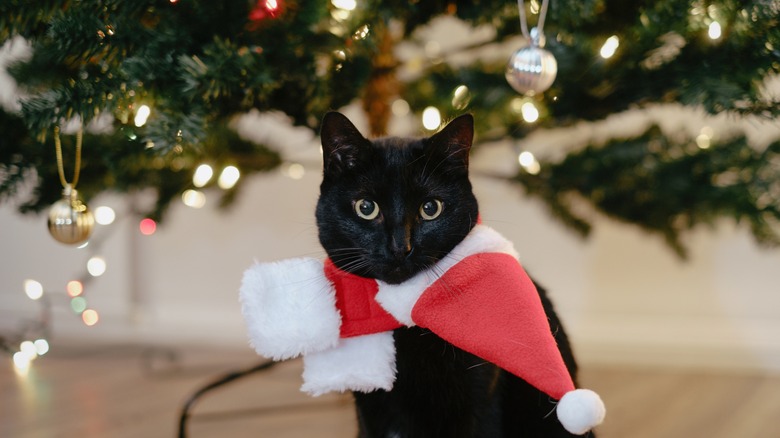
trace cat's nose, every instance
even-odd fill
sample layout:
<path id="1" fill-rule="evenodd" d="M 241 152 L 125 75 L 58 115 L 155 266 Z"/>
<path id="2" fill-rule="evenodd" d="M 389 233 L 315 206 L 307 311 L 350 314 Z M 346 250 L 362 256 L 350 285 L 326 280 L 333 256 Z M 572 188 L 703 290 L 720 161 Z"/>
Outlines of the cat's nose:
<path id="1" fill-rule="evenodd" d="M 408 231 L 407 233 L 404 229 L 402 233 L 394 233 L 394 234 L 390 243 L 390 251 L 392 256 L 396 259 L 404 259 L 411 254 L 413 249 L 411 244 L 411 240 Z"/>
<path id="2" fill-rule="evenodd" d="M 403 243 L 399 245 L 395 244 L 391 245 L 390 251 L 393 257 L 397 259 L 403 259 L 407 257 L 411 254 L 412 250 L 412 246 L 408 243 Z"/>

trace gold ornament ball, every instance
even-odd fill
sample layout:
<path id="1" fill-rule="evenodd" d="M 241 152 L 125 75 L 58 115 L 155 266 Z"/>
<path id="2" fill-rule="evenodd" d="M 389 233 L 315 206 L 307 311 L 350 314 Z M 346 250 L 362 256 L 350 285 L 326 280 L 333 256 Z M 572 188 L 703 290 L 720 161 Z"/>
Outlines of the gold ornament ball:
<path id="1" fill-rule="evenodd" d="M 541 93 L 548 89 L 554 81 L 557 74 L 557 63 L 552 53 L 540 47 L 534 45 L 530 45 L 516 51 L 511 57 L 507 65 L 505 75 L 506 79 L 513 89 L 522 94 L 532 95 Z"/>
<path id="2" fill-rule="evenodd" d="M 72 245 L 80 244 L 89 239 L 93 229 L 95 221 L 92 213 L 85 204 L 78 199 L 76 190 L 66 188 L 63 192 L 63 198 L 53 204 L 49 211 L 48 222 L 48 229 L 53 238 L 59 242 Z"/>

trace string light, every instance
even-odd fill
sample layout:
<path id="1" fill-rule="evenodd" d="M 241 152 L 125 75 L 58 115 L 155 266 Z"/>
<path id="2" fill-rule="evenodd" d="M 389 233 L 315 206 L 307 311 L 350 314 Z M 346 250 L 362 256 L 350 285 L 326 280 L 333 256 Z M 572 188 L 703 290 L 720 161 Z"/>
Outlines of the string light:
<path id="1" fill-rule="evenodd" d="M 518 155 L 518 161 L 521 166 L 524 170 L 530 174 L 534 175 L 538 174 L 541 169 L 541 165 L 532 153 L 528 151 L 524 151 Z"/>
<path id="2" fill-rule="evenodd" d="M 87 307 L 87 303 L 85 298 L 81 297 L 74 297 L 71 301 L 70 303 L 71 309 L 74 313 L 79 314 L 81 314 Z"/>
<path id="3" fill-rule="evenodd" d="M 93 326 L 98 323 L 99 319 L 99 315 L 97 311 L 93 309 L 86 309 L 81 314 L 83 322 L 88 326 Z"/>
<path id="4" fill-rule="evenodd" d="M 75 297 L 81 295 L 83 292 L 83 285 L 80 281 L 76 280 L 68 281 L 66 288 L 67 294 L 71 297 Z"/>
<path id="5" fill-rule="evenodd" d="M 455 89 L 453 93 L 452 104 L 453 108 L 460 110 L 465 109 L 468 105 L 470 103 L 471 97 L 469 88 L 465 85 L 460 85 Z"/>
<path id="6" fill-rule="evenodd" d="M 619 39 L 616 35 L 612 35 L 607 39 L 603 45 L 600 50 L 600 56 L 605 59 L 609 59 L 614 55 L 616 51 L 619 46 Z"/>
<path id="7" fill-rule="evenodd" d="M 156 230 L 157 226 L 156 222 L 150 218 L 145 218 L 140 221 L 139 225 L 139 229 L 141 233 L 148 236 L 154 234 Z"/>
<path id="8" fill-rule="evenodd" d="M 111 207 L 105 206 L 100 206 L 95 209 L 94 215 L 95 221 L 99 224 L 104 225 L 108 225 L 114 222 L 116 216 L 115 212 Z"/>
<path id="9" fill-rule="evenodd" d="M 221 189 L 227 190 L 235 186 L 240 177 L 240 173 L 239 169 L 234 166 L 226 166 L 222 171 L 219 177 L 218 181 L 218 185 Z"/>
<path id="10" fill-rule="evenodd" d="M 96 256 L 89 259 L 87 263 L 87 269 L 90 275 L 94 277 L 98 277 L 104 274 L 106 270 L 107 266 L 105 261 L 102 257 Z"/>
<path id="11" fill-rule="evenodd" d="M 277 0 L 266 0 L 265 4 L 267 9 L 271 12 L 276 12 L 279 6 L 279 5 Z"/>
<path id="12" fill-rule="evenodd" d="M 697 136 L 696 141 L 697 146 L 701 149 L 708 149 L 711 145 L 711 140 L 714 133 L 711 127 L 706 126 L 701 129 L 699 136 Z"/>
<path id="13" fill-rule="evenodd" d="M 136 113 L 134 120 L 135 127 L 140 127 L 144 125 L 147 121 L 147 120 L 150 115 L 151 111 L 149 106 L 145 105 L 141 105 Z"/>
<path id="14" fill-rule="evenodd" d="M 539 117 L 539 111 L 536 107 L 532 101 L 527 101 L 521 105 L 521 113 L 523 120 L 529 123 L 533 123 L 537 121 Z"/>
<path id="15" fill-rule="evenodd" d="M 425 129 L 432 131 L 438 129 L 441 124 L 441 115 L 439 110 L 434 107 L 430 106 L 425 108 L 422 115 L 422 123 Z"/>
<path id="16" fill-rule="evenodd" d="M 24 281 L 24 287 L 26 295 L 32 300 L 37 300 L 41 298 L 43 294 L 43 289 L 42 284 L 34 280 L 29 279 Z"/>
<path id="17" fill-rule="evenodd" d="M 708 34 L 709 38 L 713 40 L 717 40 L 721 37 L 722 33 L 722 29 L 720 24 L 718 21 L 714 20 L 709 24 L 708 30 Z"/>
<path id="18" fill-rule="evenodd" d="M 16 373 L 23 376 L 27 374 L 29 370 L 30 364 L 30 360 L 26 355 L 21 352 L 16 352 L 13 356 L 14 368 Z"/>
<path id="19" fill-rule="evenodd" d="M 368 35 L 370 30 L 368 25 L 364 25 L 357 29 L 353 35 L 353 39 L 357 40 L 361 40 L 365 39 Z"/>
<path id="20" fill-rule="evenodd" d="M 331 0 L 331 4 L 335 7 L 342 10 L 349 11 L 353 11 L 356 7 L 357 5 L 356 0 Z"/>
<path id="21" fill-rule="evenodd" d="M 42 356 L 46 354 L 50 349 L 49 342 L 45 339 L 41 338 L 34 341 L 33 343 L 36 349 L 38 356 Z"/>
<path id="22" fill-rule="evenodd" d="M 352 12 L 357 6 L 356 0 L 331 0 L 331 4 L 335 7 L 331 12 L 331 16 L 337 21 L 343 21 L 347 20 L 350 16 Z M 343 28 L 336 26 L 331 28 L 331 32 L 338 35 L 343 33 Z"/>
<path id="23" fill-rule="evenodd" d="M 186 190 L 182 195 L 182 200 L 185 205 L 192 208 L 198 209 L 203 207 L 206 203 L 206 197 L 204 193 L 196 190 Z"/>
<path id="24" fill-rule="evenodd" d="M 211 166 L 207 164 L 200 164 L 197 168 L 193 176 L 193 185 L 198 188 L 203 187 L 210 181 L 213 175 L 213 170 Z"/>
<path id="25" fill-rule="evenodd" d="M 286 170 L 287 175 L 292 179 L 299 180 L 303 178 L 305 174 L 305 170 L 304 166 L 298 163 L 291 163 Z"/>

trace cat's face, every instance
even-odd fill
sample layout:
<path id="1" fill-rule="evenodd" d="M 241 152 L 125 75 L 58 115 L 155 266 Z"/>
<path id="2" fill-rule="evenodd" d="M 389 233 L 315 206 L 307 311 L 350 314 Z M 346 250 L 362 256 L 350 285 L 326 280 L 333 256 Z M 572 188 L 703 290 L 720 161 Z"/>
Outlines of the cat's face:
<path id="1" fill-rule="evenodd" d="M 396 284 L 431 266 L 444 257 L 465 237 L 477 221 L 478 208 L 468 178 L 468 156 L 473 134 L 473 118 L 469 115 L 458 117 L 441 131 L 429 138 L 417 139 L 386 138 L 372 141 L 365 139 L 346 117 L 338 113 L 328 113 L 323 120 L 322 139 L 324 162 L 323 180 L 316 212 L 320 242 L 336 266 L 354 274 Z"/>

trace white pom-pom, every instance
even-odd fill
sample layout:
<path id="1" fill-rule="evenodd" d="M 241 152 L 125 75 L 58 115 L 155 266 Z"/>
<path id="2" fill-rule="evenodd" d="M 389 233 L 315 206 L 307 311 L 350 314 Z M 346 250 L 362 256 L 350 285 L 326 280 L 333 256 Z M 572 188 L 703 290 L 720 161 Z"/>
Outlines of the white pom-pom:
<path id="1" fill-rule="evenodd" d="M 565 429 L 571 433 L 578 435 L 583 435 L 602 422 L 605 416 L 606 410 L 603 402 L 597 393 L 593 391 L 585 389 L 576 389 L 565 394 L 558 403 L 557 408 L 557 415 L 559 420 Z"/>
<path id="2" fill-rule="evenodd" d="M 335 292 L 324 274 L 322 262 L 314 259 L 301 258 L 269 263 L 257 263 L 245 271 L 240 289 L 240 299 L 243 315 L 246 322 L 251 344 L 259 354 L 276 360 L 292 358 L 302 354 L 327 349 L 338 344 L 341 319 L 335 304 Z"/>

